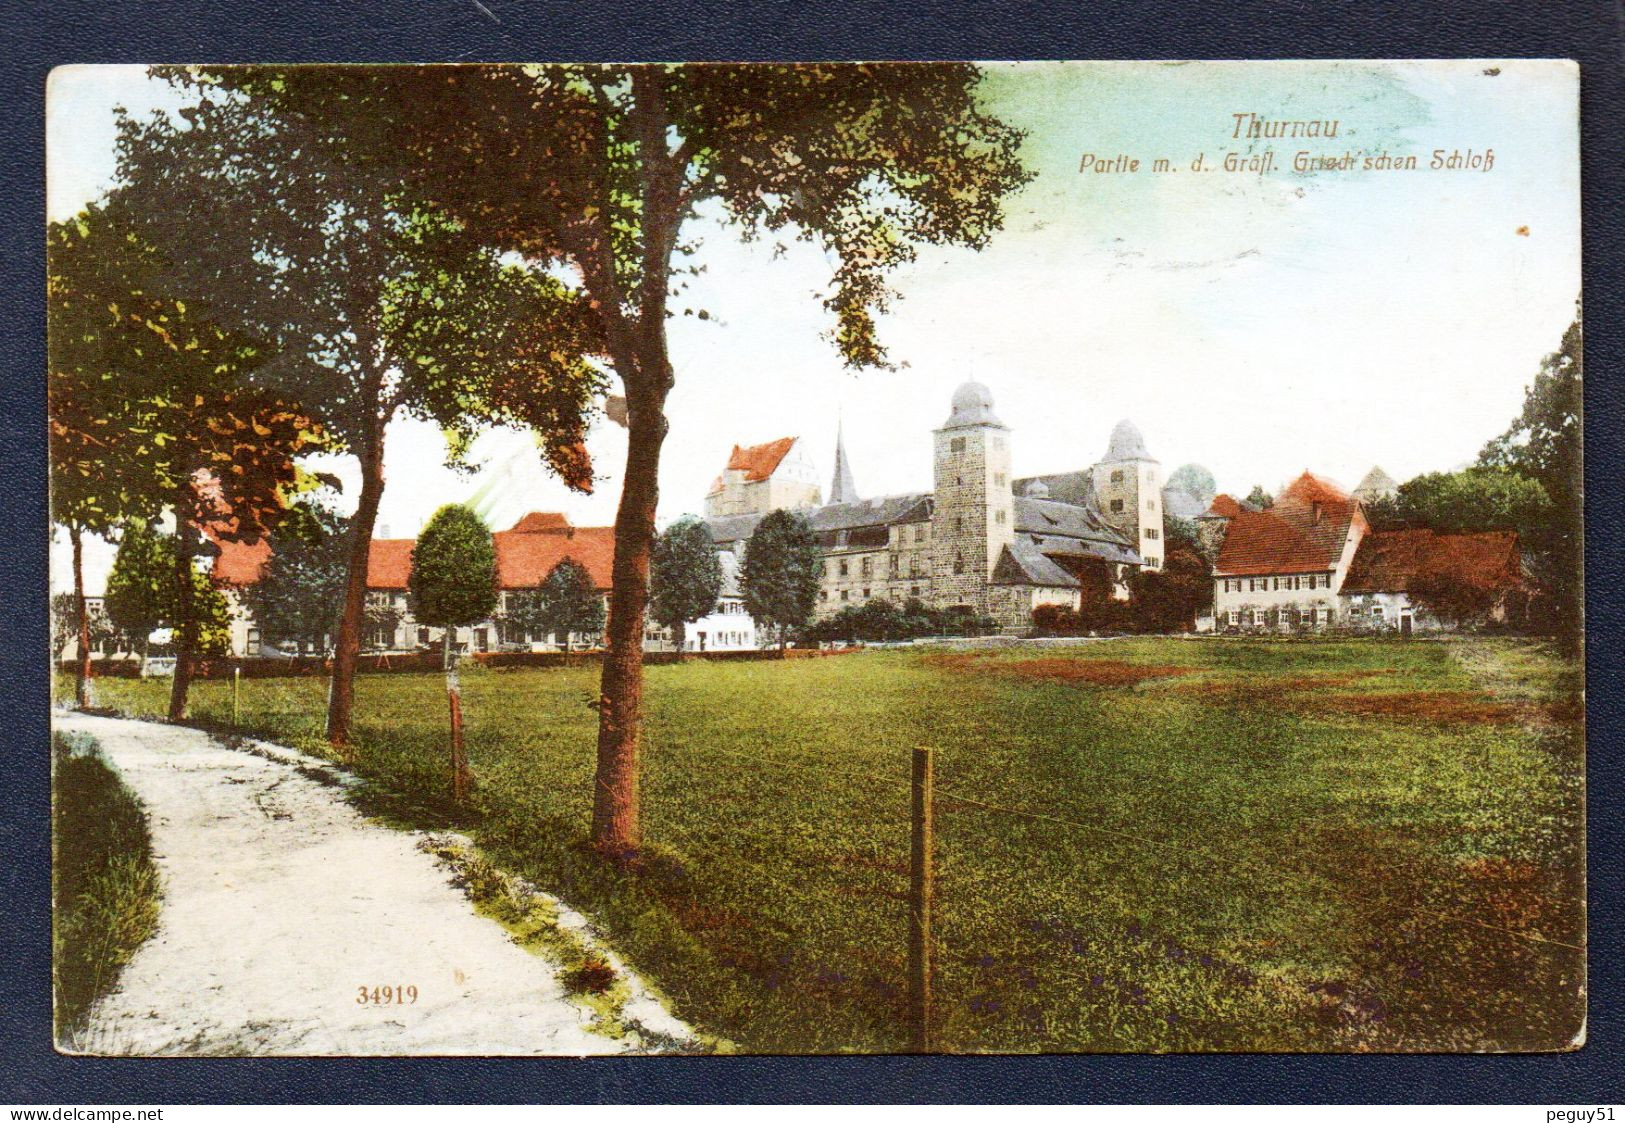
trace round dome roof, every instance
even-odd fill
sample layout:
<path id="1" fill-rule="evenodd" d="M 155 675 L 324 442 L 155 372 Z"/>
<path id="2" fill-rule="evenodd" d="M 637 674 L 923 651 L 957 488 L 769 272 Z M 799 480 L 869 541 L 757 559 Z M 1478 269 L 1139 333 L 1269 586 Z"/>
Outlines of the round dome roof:
<path id="1" fill-rule="evenodd" d="M 953 394 L 951 415 L 943 428 L 967 426 L 992 425 L 1003 426 L 993 413 L 993 401 L 991 391 L 984 385 L 975 381 L 967 381 L 959 386 Z"/>
<path id="2" fill-rule="evenodd" d="M 1137 427 L 1129 419 L 1123 419 L 1115 426 L 1111 434 L 1107 452 L 1104 460 L 1108 462 L 1130 460 L 1155 461 L 1145 446 L 1144 439 Z"/>

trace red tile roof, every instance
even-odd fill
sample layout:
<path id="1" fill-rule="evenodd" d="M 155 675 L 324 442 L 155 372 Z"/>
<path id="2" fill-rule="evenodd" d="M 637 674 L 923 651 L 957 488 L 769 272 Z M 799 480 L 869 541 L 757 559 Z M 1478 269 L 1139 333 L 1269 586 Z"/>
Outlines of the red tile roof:
<path id="1" fill-rule="evenodd" d="M 1349 593 L 1405 592 L 1418 577 L 1452 577 L 1514 586 L 1523 581 L 1517 533 L 1508 530 L 1459 534 L 1441 534 L 1426 528 L 1371 533 L 1363 539 L 1340 592 Z"/>
<path id="2" fill-rule="evenodd" d="M 1233 497 L 1225 493 L 1220 493 L 1214 497 L 1208 508 L 1201 517 L 1213 517 L 1234 518 L 1242 513 L 1243 509 L 1240 503 Z"/>
<path id="3" fill-rule="evenodd" d="M 242 586 L 256 583 L 260 579 L 262 567 L 271 555 L 270 543 L 263 538 L 252 545 L 215 538 L 206 531 L 206 535 L 220 549 L 212 568 L 212 576 L 216 583 L 234 586 Z"/>
<path id="4" fill-rule="evenodd" d="M 384 539 L 374 538 L 370 544 L 368 562 L 367 585 L 370 589 L 406 590 L 411 569 L 411 555 L 415 539 Z"/>
<path id="5" fill-rule="evenodd" d="M 797 437 L 786 437 L 774 441 L 746 448 L 734 446 L 726 466 L 730 470 L 744 470 L 747 482 L 756 482 L 768 479 L 796 441 Z"/>
<path id="6" fill-rule="evenodd" d="M 497 554 L 499 586 L 504 589 L 528 589 L 537 587 L 561 560 L 571 558 L 585 567 L 599 591 L 608 591 L 611 585 L 614 550 L 614 527 L 594 527 L 576 528 L 567 526 L 560 530 L 541 532 L 529 532 L 516 529 L 493 534 Z"/>
<path id="7" fill-rule="evenodd" d="M 1289 486 L 1271 509 L 1257 512 L 1242 510 L 1232 517 L 1215 565 L 1215 574 L 1237 575 L 1322 572 L 1335 568 L 1341 557 L 1352 524 L 1357 520 L 1362 530 L 1365 522 L 1357 504 L 1333 483 L 1306 472 Z"/>
<path id="8" fill-rule="evenodd" d="M 554 512 L 530 512 L 519 520 L 511 529 L 512 531 L 527 532 L 539 532 L 561 530 L 569 527 L 570 523 L 564 513 Z"/>
<path id="9" fill-rule="evenodd" d="M 562 513 L 530 512 L 508 530 L 493 532 L 500 589 L 535 589 L 562 559 L 571 558 L 585 567 L 599 591 L 607 591 L 611 584 L 614 548 L 614 527 L 573 527 Z M 368 588 L 406 590 L 411 570 L 411 555 L 415 539 L 373 539 L 369 556 Z"/>
<path id="10" fill-rule="evenodd" d="M 504 589 L 536 588 L 559 561 L 568 557 L 585 566 L 600 592 L 610 589 L 614 549 L 613 527 L 572 527 L 563 513 L 533 511 L 519 520 L 512 529 L 492 534 L 497 556 L 499 586 Z M 367 579 L 368 589 L 403 590 L 407 589 L 415 540 L 374 538 L 370 544 Z M 271 555 L 269 543 L 263 540 L 253 546 L 217 540 L 220 551 L 213 570 L 217 582 L 239 586 L 257 583 L 263 565 Z"/>

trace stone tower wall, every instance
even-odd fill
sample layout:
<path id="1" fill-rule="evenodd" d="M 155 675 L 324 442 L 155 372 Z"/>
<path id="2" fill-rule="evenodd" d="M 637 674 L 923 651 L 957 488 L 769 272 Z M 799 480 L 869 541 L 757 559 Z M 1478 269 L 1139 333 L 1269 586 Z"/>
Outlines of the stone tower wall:
<path id="1" fill-rule="evenodd" d="M 989 613 L 989 581 L 1004 547 L 1014 540 L 1014 509 L 1010 470 L 1010 443 L 1008 431 L 998 426 L 967 426 L 937 430 L 934 435 L 935 512 L 933 516 L 934 572 L 932 603 L 940 608 L 964 603 L 984 615 Z"/>

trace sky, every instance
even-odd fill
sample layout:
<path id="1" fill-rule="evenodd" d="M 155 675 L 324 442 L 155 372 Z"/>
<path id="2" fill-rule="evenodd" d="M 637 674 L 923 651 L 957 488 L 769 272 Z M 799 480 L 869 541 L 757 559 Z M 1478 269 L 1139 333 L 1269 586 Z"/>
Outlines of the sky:
<path id="1" fill-rule="evenodd" d="M 985 383 L 1010 428 L 1016 476 L 1082 469 L 1101 457 L 1115 422 L 1130 417 L 1167 471 L 1191 461 L 1209 468 L 1222 490 L 1274 489 L 1306 469 L 1352 487 L 1375 464 L 1397 479 L 1462 466 L 1520 410 L 1524 388 L 1574 316 L 1580 276 L 1577 70 L 1568 62 L 1472 60 L 1404 63 L 990 63 L 980 90 L 990 111 L 1027 132 L 1021 155 L 1035 178 L 1007 201 L 1004 227 L 982 251 L 927 246 L 891 279 L 899 297 L 878 325 L 896 370 L 843 370 L 822 302 L 834 264 L 815 244 L 742 241 L 716 210 L 702 208 L 684 232 L 706 267 L 677 304 L 668 337 L 676 376 L 661 467 L 660 521 L 695 511 L 733 446 L 799 435 L 828 479 L 839 420 L 860 494 L 874 496 L 931 488 L 931 430 L 945 421 L 953 388 L 970 378 Z M 438 505 L 487 495 L 493 528 L 509 526 L 528 510 L 563 510 L 578 526 L 612 523 L 626 447 L 624 430 L 600 421 L 587 441 L 600 479 L 591 497 L 573 494 L 545 473 L 528 434 L 493 431 L 475 445 L 475 474 L 448 471 L 438 430 L 403 418 L 390 429 L 379 535 L 411 537 Z M 116 183 L 114 106 L 139 114 L 178 109 L 182 99 L 139 67 L 83 66 L 54 71 L 47 98 L 47 217 L 64 220 Z M 1237 113 L 1274 121 L 1338 121 L 1335 139 L 1237 138 Z M 1434 151 L 1494 157 L 1489 170 L 1429 170 Z M 1353 169 L 1295 173 L 1298 152 L 1356 158 Z M 1085 155 L 1139 159 L 1138 172 L 1079 172 Z M 1364 156 L 1417 156 L 1420 170 L 1364 170 Z M 87 587 L 99 590 L 112 549 L 87 550 Z M 1270 170 L 1225 172 L 1224 156 L 1257 157 L 1274 151 Z M 66 545 L 53 548 L 53 587 L 66 588 Z M 357 489 L 354 465 L 339 458 L 323 465 Z M 1159 156 L 1177 171 L 1151 171 Z"/>

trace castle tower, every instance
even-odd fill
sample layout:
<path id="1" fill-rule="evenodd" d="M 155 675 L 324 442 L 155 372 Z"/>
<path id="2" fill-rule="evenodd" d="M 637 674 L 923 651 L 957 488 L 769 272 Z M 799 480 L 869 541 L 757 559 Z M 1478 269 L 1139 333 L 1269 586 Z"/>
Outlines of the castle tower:
<path id="1" fill-rule="evenodd" d="M 859 498 L 850 466 L 844 447 L 844 436 L 842 424 L 838 421 L 837 441 L 834 470 L 829 495 L 829 503 L 834 504 L 858 502 Z"/>
<path id="2" fill-rule="evenodd" d="M 1113 428 L 1105 458 L 1093 466 L 1091 472 L 1102 515 L 1106 521 L 1129 536 L 1149 569 L 1160 568 L 1165 554 L 1164 523 L 1160 500 L 1159 462 L 1147 451 L 1142 435 L 1132 422 L 1125 418 Z"/>
<path id="3" fill-rule="evenodd" d="M 970 605 L 980 614 L 989 614 L 988 584 L 1003 549 L 1014 541 L 1014 508 L 1010 466 L 1009 429 L 994 416 L 990 390 L 977 382 L 966 382 L 953 393 L 951 417 L 934 434 L 934 510 L 932 521 L 935 578 L 932 593 L 939 606 Z"/>

